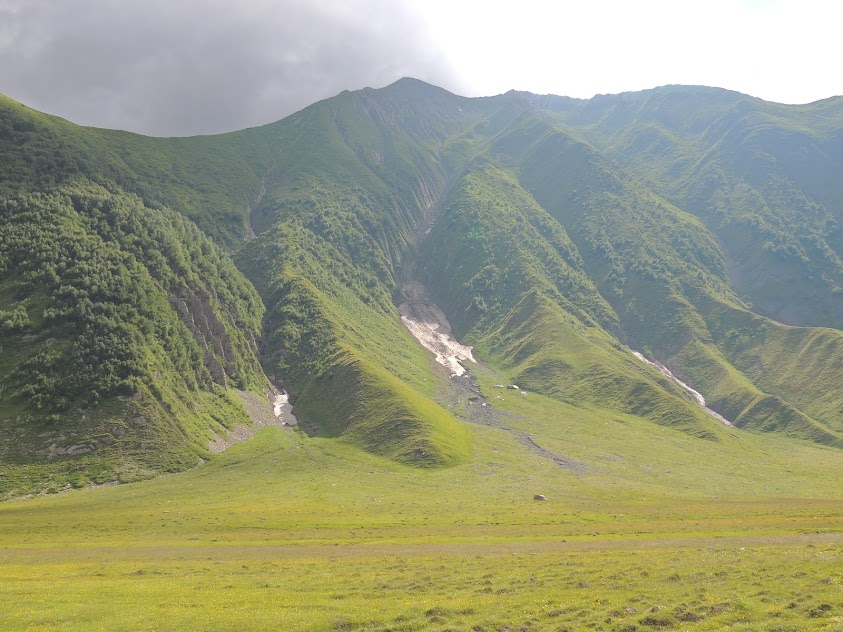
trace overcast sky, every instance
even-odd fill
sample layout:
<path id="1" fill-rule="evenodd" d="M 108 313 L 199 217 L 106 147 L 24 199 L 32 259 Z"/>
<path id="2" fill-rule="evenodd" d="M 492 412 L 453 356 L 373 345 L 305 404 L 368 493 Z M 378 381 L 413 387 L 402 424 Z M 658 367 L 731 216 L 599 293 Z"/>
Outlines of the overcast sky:
<path id="1" fill-rule="evenodd" d="M 126 129 L 156 135 L 184 135 L 232 130 L 277 120 L 313 102 L 347 89 L 384 86 L 403 76 L 413 76 L 468 96 L 490 95 L 516 89 L 586 98 L 595 94 L 637 90 L 673 83 L 721 86 L 778 102 L 803 103 L 843 93 L 843 74 L 838 70 L 843 3 L 835 0 L 521 0 L 514 2 L 437 0 L 0 0 L 0 91 L 28 105 L 83 124 Z"/>

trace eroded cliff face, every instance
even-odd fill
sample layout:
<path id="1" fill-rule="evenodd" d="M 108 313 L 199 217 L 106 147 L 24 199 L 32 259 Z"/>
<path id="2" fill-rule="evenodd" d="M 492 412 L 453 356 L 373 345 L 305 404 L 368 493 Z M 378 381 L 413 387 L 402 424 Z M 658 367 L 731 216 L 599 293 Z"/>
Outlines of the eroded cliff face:
<path id="1" fill-rule="evenodd" d="M 245 344 L 253 354 L 257 348 L 257 342 L 251 335 L 244 339 L 241 331 L 241 340 L 236 341 L 218 314 L 221 307 L 217 298 L 205 286 L 194 290 L 181 284 L 170 297 L 171 304 L 178 313 L 181 320 L 188 328 L 203 352 L 203 361 L 214 383 L 226 387 L 231 376 L 237 373 L 236 364 L 238 360 L 237 347 Z"/>

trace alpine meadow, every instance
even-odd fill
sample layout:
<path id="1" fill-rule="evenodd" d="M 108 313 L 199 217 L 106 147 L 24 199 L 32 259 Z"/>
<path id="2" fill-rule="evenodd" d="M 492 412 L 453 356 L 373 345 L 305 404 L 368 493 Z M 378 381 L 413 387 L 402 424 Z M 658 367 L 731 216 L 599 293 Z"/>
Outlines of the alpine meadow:
<path id="1" fill-rule="evenodd" d="M 675 86 L 583 99 L 517 92 L 471 99 L 408 77 L 384 88 L 344 92 L 269 125 L 213 136 L 161 138 L 80 126 L 0 96 L 0 604 L 2 630 L 351 630 L 370 631 L 711 630 L 760 631 L 843 630 L 843 97 L 786 106 L 718 88 Z"/>

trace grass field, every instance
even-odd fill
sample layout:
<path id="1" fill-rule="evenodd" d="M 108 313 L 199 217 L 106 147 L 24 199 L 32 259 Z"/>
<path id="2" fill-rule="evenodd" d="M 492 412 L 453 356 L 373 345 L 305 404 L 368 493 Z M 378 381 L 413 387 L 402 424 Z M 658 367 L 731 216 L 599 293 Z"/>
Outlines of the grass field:
<path id="1" fill-rule="evenodd" d="M 473 457 L 461 466 L 429 470 L 409 467 L 368 454 L 338 439 L 311 438 L 300 432 L 269 428 L 195 470 L 149 481 L 9 502 L 0 505 L 0 630 L 176 630 L 180 629 L 359 630 L 843 630 L 843 457 L 838 449 L 718 427 L 715 440 L 704 440 L 630 416 L 572 407 L 540 396 L 491 388 L 495 375 L 478 376 L 483 392 L 499 411 L 500 428 L 469 424 Z M 567 460 L 563 468 L 522 439 L 531 435 L 534 444 Z M 457 413 L 479 404 L 461 401 Z"/>

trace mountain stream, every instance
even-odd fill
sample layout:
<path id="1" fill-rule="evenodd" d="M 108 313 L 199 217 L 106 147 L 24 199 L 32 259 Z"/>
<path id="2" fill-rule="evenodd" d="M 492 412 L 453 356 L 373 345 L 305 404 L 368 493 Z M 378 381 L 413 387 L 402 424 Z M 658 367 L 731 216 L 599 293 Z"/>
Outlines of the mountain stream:
<path id="1" fill-rule="evenodd" d="M 284 425 L 291 426 L 297 425 L 297 421 L 292 412 L 293 408 L 289 401 L 289 395 L 284 391 L 282 390 L 275 395 L 273 403 L 273 413 L 275 418 L 280 420 Z"/>
<path id="2" fill-rule="evenodd" d="M 707 407 L 705 399 L 702 394 L 695 390 L 685 383 L 680 380 L 664 365 L 656 361 L 651 361 L 638 351 L 630 349 L 632 354 L 641 361 L 653 367 L 677 384 L 694 397 L 698 404 L 709 414 L 727 426 L 734 425 L 727 419 L 711 409 Z"/>

